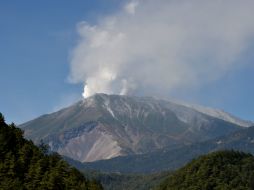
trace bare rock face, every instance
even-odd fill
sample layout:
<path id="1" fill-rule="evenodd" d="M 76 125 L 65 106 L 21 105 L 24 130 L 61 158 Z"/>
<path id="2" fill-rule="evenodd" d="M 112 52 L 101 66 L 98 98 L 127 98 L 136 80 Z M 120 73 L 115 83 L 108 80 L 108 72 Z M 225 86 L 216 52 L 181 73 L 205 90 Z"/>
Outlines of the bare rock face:
<path id="1" fill-rule="evenodd" d="M 122 155 L 122 148 L 118 144 L 118 142 L 114 140 L 114 137 L 110 134 L 103 130 L 104 126 L 96 122 L 88 122 L 77 128 L 67 130 L 59 134 L 50 135 L 43 140 L 50 146 L 52 150 L 57 152 L 62 155 L 84 162 L 90 162 L 103 159 L 107 159 L 118 156 Z"/>
<path id="2" fill-rule="evenodd" d="M 122 155 L 121 151 L 122 149 L 118 144 L 118 142 L 114 140 L 112 136 L 96 128 L 95 129 L 88 133 L 85 132 L 76 137 L 70 139 L 64 146 L 57 149 L 55 150 L 62 155 L 64 155 L 83 162 L 89 162 L 97 160 L 106 159 Z M 54 142 L 49 142 L 49 144 L 53 143 Z"/>
<path id="3" fill-rule="evenodd" d="M 193 143 L 203 141 L 232 132 L 242 127 L 246 127 L 246 122 L 231 119 L 227 120 L 229 118 L 223 111 L 223 118 L 211 114 L 212 110 L 209 107 L 209 113 L 191 106 L 147 97 L 135 97 L 100 94 L 96 94 L 69 107 L 51 114 L 44 115 L 36 119 L 23 124 L 20 127 L 25 130 L 25 136 L 30 139 L 38 143 L 41 139 L 45 142 L 48 143 L 52 150 L 64 155 L 83 162 L 90 162 L 104 159 L 108 159 L 122 155 L 139 154 L 151 152 L 165 147 L 170 148 Z M 239 125 L 244 122 L 244 125 Z"/>

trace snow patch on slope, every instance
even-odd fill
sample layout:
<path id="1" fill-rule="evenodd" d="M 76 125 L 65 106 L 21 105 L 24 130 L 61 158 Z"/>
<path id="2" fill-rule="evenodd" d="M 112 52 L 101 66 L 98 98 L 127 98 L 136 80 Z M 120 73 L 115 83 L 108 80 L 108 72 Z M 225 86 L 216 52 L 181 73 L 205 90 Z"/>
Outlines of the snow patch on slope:
<path id="1" fill-rule="evenodd" d="M 104 107 L 112 116 L 112 117 L 116 119 L 116 117 L 113 111 L 110 106 L 110 102 L 108 98 L 107 101 L 106 99 L 104 103 Z"/>

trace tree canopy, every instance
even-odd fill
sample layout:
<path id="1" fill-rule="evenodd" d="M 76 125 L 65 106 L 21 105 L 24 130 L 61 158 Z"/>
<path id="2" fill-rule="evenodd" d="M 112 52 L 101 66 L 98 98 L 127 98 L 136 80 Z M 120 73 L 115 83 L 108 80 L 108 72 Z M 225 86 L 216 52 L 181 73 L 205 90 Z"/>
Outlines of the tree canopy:
<path id="1" fill-rule="evenodd" d="M 23 138 L 23 131 L 15 126 L 14 124 L 7 125 L 4 121 L 4 116 L 0 113 L 0 189 L 5 190 L 5 189 L 26 190 L 75 190 L 101 190 L 102 186 L 94 180 L 88 180 L 76 169 L 70 166 L 56 153 L 50 153 L 46 150 L 46 146 L 42 145 L 39 147 L 35 146 L 32 141 L 29 141 Z"/>
<path id="2" fill-rule="evenodd" d="M 242 152 L 234 151 L 219 151 L 198 158 L 194 160 L 168 177 L 156 190 L 223 190 L 245 190 L 254 189 L 254 158 L 251 154 L 247 154 Z"/>

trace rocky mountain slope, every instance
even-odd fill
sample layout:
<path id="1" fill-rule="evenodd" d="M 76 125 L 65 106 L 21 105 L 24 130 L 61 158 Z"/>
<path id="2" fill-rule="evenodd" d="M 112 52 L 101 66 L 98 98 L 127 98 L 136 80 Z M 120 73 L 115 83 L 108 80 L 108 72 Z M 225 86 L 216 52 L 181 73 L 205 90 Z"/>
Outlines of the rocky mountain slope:
<path id="1" fill-rule="evenodd" d="M 218 137 L 214 139 L 203 142 L 190 145 L 186 145 L 175 149 L 169 149 L 165 148 L 154 152 L 140 155 L 133 155 L 125 156 L 114 158 L 107 160 L 95 161 L 97 162 L 79 164 L 72 161 L 69 162 L 82 170 L 86 169 L 99 170 L 105 172 L 135 173 L 149 173 L 165 171 L 171 171 L 181 167 L 188 162 L 197 157 L 201 155 L 220 150 L 235 150 L 242 151 L 254 154 L 254 127 L 249 127 L 231 133 L 225 136 Z"/>
<path id="2" fill-rule="evenodd" d="M 238 122 L 214 117 L 191 107 L 173 102 L 147 97 L 136 97 L 113 95 L 98 94 L 78 102 L 71 106 L 54 113 L 45 115 L 21 125 L 20 127 L 25 130 L 25 136 L 38 143 L 41 139 L 45 142 L 49 144 L 52 150 L 69 157 L 84 162 L 89 162 L 104 159 L 108 159 L 123 155 L 141 154 L 151 152 L 166 147 L 170 149 L 180 146 L 208 140 L 237 130 L 245 126 L 240 126 Z"/>
<path id="3" fill-rule="evenodd" d="M 224 111 L 217 109 L 215 109 L 198 105 L 194 105 L 185 103 L 180 103 L 179 101 L 179 104 L 181 104 L 185 106 L 190 108 L 195 109 L 195 110 L 210 116 L 215 117 L 222 120 L 237 124 L 238 125 L 245 127 L 250 127 L 248 126 L 254 125 L 254 123 L 253 122 L 244 120 L 233 115 Z"/>

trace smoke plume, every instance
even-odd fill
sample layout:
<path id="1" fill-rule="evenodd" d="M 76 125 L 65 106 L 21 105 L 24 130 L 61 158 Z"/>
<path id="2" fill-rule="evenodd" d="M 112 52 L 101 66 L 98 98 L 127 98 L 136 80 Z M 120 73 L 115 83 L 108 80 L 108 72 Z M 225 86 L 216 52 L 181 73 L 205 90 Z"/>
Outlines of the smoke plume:
<path id="1" fill-rule="evenodd" d="M 77 29 L 80 37 L 79 41 L 72 54 L 70 80 L 76 83 L 80 82 L 84 83 L 84 91 L 83 95 L 85 98 L 97 93 L 132 94 L 140 91 L 150 95 L 161 93 L 162 94 L 168 94 L 175 89 L 196 86 L 204 85 L 212 81 L 220 79 L 225 73 L 232 70 L 240 64 L 244 64 L 241 60 L 244 52 L 248 51 L 253 40 L 254 34 L 254 24 L 253 20 L 254 16 L 254 1 L 250 0 L 238 1 L 240 0 L 213 0 L 209 1 L 203 0 L 139 0 L 134 0 L 129 2 L 120 10 L 100 20 L 94 26 L 84 21 L 79 23 Z"/>

